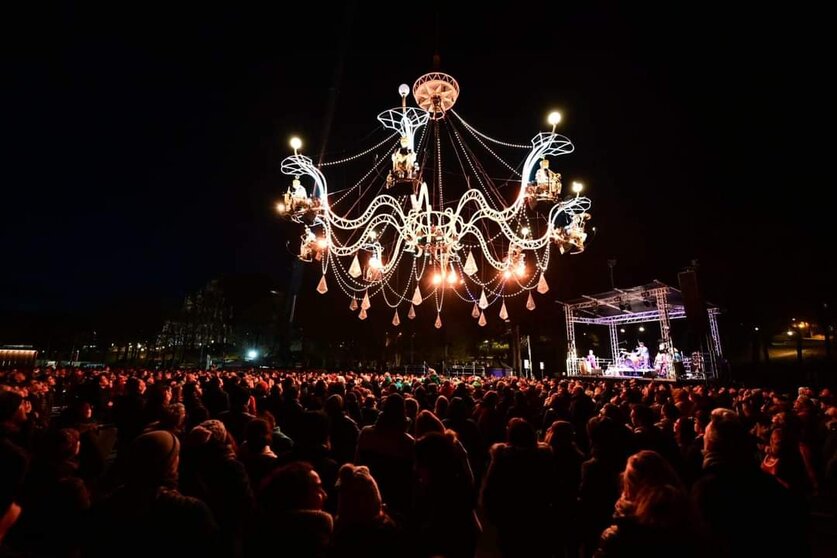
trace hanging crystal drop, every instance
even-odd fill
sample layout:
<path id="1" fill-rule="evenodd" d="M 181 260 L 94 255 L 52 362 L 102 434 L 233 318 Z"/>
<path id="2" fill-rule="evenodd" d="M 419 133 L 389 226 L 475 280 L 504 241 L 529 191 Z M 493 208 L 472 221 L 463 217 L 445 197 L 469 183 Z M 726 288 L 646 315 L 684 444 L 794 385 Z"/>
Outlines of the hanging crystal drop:
<path id="1" fill-rule="evenodd" d="M 505 301 L 503 301 L 499 315 L 500 319 L 504 320 L 504 321 L 508 319 L 508 314 L 506 306 Z"/>
<path id="2" fill-rule="evenodd" d="M 400 320 L 397 309 L 396 308 L 392 321 L 392 325 L 397 327 L 398 326 L 400 325 Z"/>
<path id="3" fill-rule="evenodd" d="M 362 272 L 357 255 L 356 253 L 349 268 L 348 272 L 351 277 L 355 278 L 359 277 L 362 273 Z"/>
<path id="4" fill-rule="evenodd" d="M 526 304 L 526 308 L 531 311 L 535 309 L 536 305 L 531 292 L 529 292 L 528 297 L 527 303 Z"/>
<path id="5" fill-rule="evenodd" d="M 437 314 L 437 318 L 434 325 L 435 325 L 435 328 L 440 329 L 442 326 L 442 322 L 440 316 L 440 314 Z"/>
<path id="6" fill-rule="evenodd" d="M 478 304 L 480 309 L 485 309 L 488 307 L 488 303 L 484 288 L 483 289 Z"/>
<path id="7" fill-rule="evenodd" d="M 470 276 L 476 273 L 478 269 L 472 252 L 469 252 L 466 262 L 465 266 L 463 268 L 463 272 Z"/>
<path id="8" fill-rule="evenodd" d="M 479 317 L 481 313 L 479 307 L 477 303 L 474 303 L 474 306 L 471 315 L 474 319 L 479 318 Z"/>
<path id="9" fill-rule="evenodd" d="M 481 312 L 480 315 L 479 319 L 478 324 L 483 327 L 486 325 L 487 321 L 485 317 L 484 312 Z"/>
<path id="10" fill-rule="evenodd" d="M 546 281 L 544 274 L 542 273 L 539 279 L 536 291 L 540 294 L 544 294 L 549 291 L 549 286 Z"/>
<path id="11" fill-rule="evenodd" d="M 323 275 L 317 287 L 317 292 L 321 294 L 325 294 L 328 290 L 325 275 Z"/>
<path id="12" fill-rule="evenodd" d="M 366 291 L 363 299 L 361 303 L 361 308 L 362 310 L 366 310 L 370 308 L 371 307 L 371 303 L 369 298 L 368 291 Z"/>
<path id="13" fill-rule="evenodd" d="M 413 319 L 416 317 L 416 314 L 414 305 L 411 304 L 410 309 L 408 312 L 408 318 L 412 320 Z"/>
<path id="14" fill-rule="evenodd" d="M 367 313 L 365 309 L 361 308 L 361 309 L 358 316 L 360 320 L 365 320 L 367 317 Z"/>
<path id="15" fill-rule="evenodd" d="M 358 308 L 358 302 L 356 298 L 352 297 L 352 301 L 349 306 L 349 309 L 352 311 L 356 311 Z"/>
<path id="16" fill-rule="evenodd" d="M 417 285 L 413 296 L 411 301 L 413 305 L 417 306 L 420 305 L 423 299 L 418 285 Z"/>

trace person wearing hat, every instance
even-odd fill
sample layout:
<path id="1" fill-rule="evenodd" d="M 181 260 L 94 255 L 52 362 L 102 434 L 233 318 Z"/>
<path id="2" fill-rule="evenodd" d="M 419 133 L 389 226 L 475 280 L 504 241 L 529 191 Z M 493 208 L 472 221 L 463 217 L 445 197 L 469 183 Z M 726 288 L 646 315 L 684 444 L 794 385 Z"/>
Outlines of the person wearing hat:
<path id="1" fill-rule="evenodd" d="M 101 504 L 94 507 L 91 525 L 96 526 L 96 536 L 85 555 L 98 556 L 120 556 L 153 557 L 213 556 L 217 554 L 218 538 L 218 526 L 208 506 L 199 499 L 183 495 L 177 488 L 180 444 L 176 436 L 168 431 L 153 431 L 138 436 L 126 450 L 129 454 L 125 484 Z"/>

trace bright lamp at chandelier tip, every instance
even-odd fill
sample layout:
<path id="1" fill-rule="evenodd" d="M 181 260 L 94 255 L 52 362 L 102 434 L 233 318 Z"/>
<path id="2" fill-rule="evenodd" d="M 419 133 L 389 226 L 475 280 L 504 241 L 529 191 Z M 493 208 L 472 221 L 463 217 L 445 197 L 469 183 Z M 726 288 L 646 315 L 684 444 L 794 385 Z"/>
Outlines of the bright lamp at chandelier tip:
<path id="1" fill-rule="evenodd" d="M 572 184 L 572 189 L 573 193 L 580 193 L 583 189 L 583 185 L 581 182 L 575 181 Z"/>
<path id="2" fill-rule="evenodd" d="M 562 117 L 561 113 L 557 111 L 552 111 L 548 116 L 548 122 L 551 126 L 555 127 L 557 124 L 561 122 Z"/>
<path id="3" fill-rule="evenodd" d="M 295 154 L 302 146 L 302 142 L 300 138 L 295 136 L 290 139 L 290 147 L 294 150 Z"/>
<path id="4" fill-rule="evenodd" d="M 399 94 L 401 97 L 405 97 L 409 94 L 410 90 L 410 89 L 409 85 L 405 84 L 401 84 L 398 89 Z"/>

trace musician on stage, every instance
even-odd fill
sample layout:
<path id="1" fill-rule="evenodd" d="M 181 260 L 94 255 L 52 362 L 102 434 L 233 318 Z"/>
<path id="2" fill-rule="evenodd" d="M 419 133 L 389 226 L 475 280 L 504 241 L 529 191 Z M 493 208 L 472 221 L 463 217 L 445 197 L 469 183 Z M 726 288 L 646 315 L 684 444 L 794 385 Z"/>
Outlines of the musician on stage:
<path id="1" fill-rule="evenodd" d="M 597 357 L 595 356 L 594 351 L 590 349 L 586 358 L 587 363 L 591 371 L 595 370 L 599 368 L 598 363 Z"/>
<path id="2" fill-rule="evenodd" d="M 638 341 L 638 345 L 634 352 L 638 358 L 638 366 L 641 368 L 650 368 L 650 356 L 648 348 L 645 345 L 643 341 Z"/>

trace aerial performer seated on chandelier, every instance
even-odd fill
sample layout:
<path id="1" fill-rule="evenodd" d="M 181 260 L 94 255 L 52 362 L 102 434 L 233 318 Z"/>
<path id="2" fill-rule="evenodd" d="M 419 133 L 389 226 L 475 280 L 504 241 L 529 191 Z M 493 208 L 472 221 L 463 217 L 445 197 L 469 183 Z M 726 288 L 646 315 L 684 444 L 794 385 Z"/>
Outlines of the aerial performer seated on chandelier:
<path id="1" fill-rule="evenodd" d="M 536 171 L 534 184 L 527 187 L 527 193 L 531 199 L 540 200 L 556 200 L 560 194 L 562 189 L 561 174 L 554 172 L 549 169 L 549 163 L 548 159 L 544 158 L 540 160 L 540 168 Z"/>
<path id="2" fill-rule="evenodd" d="M 322 238 L 318 238 L 311 230 L 306 227 L 305 231 L 301 236 L 299 259 L 306 262 L 310 262 L 314 260 L 318 261 L 322 260 L 324 250 L 327 245 L 327 241 Z"/>
<path id="3" fill-rule="evenodd" d="M 317 211 L 321 209 L 321 200 L 317 197 L 309 197 L 307 191 L 298 178 L 295 178 L 291 186 L 284 196 L 284 203 L 291 213 L 305 213 L 311 211 Z"/>
<path id="4" fill-rule="evenodd" d="M 416 154 L 408 146 L 409 140 L 407 136 L 402 136 L 400 140 L 400 147 L 392 154 L 393 168 L 393 174 L 396 179 L 413 179 L 417 174 L 418 166 L 415 160 Z"/>
<path id="5" fill-rule="evenodd" d="M 560 253 L 564 253 L 573 249 L 577 252 L 582 252 L 585 247 L 585 243 L 587 236 L 585 229 L 586 222 L 590 219 L 590 214 L 585 212 L 574 215 L 568 225 L 564 227 L 556 227 L 553 235 L 553 239 L 559 247 Z"/>

